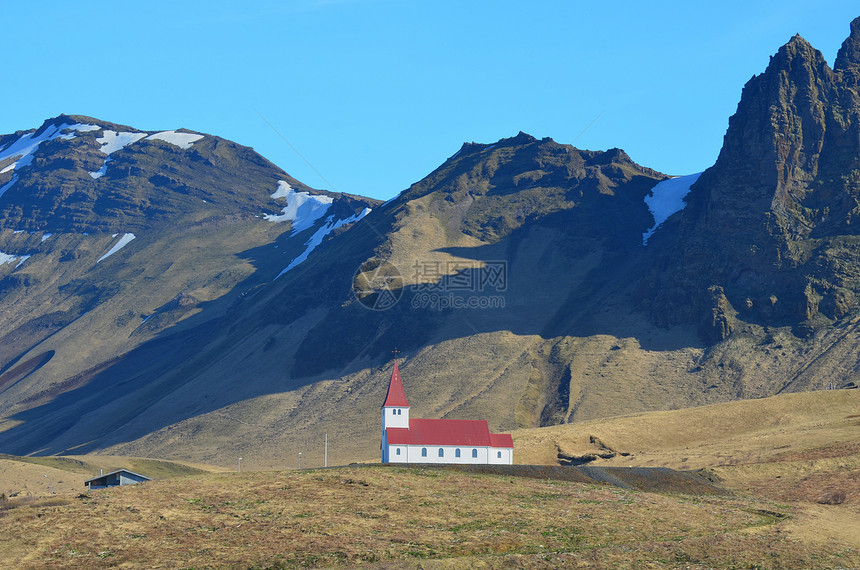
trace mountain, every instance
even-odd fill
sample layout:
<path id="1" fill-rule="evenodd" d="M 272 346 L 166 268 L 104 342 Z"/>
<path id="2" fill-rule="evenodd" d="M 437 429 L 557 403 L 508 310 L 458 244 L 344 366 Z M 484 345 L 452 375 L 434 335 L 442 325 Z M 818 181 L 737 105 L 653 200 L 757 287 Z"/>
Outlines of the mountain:
<path id="1" fill-rule="evenodd" d="M 32 130 L 0 137 L 0 393 L 0 409 L 5 415 L 52 400 L 55 396 L 86 385 L 93 375 L 120 362 L 129 351 L 158 337 L 166 330 L 179 330 L 222 315 L 236 298 L 270 281 L 306 253 L 309 239 L 362 214 L 379 201 L 310 189 L 248 148 L 215 136 L 183 131 L 147 132 L 87 117 L 61 115 Z"/>
<path id="2" fill-rule="evenodd" d="M 591 287 L 590 276 L 641 248 L 641 235 L 653 222 L 644 198 L 663 175 L 634 163 L 622 150 L 586 151 L 521 134 L 492 145 L 468 144 L 430 175 L 388 203 L 376 206 L 360 222 L 335 229 L 304 261 L 271 282 L 277 272 L 258 270 L 259 281 L 247 280 L 210 304 L 193 301 L 201 296 L 196 290 L 166 298 L 152 315 L 132 309 L 126 326 L 131 339 L 142 326 L 150 335 L 105 356 L 80 357 L 91 366 L 57 374 L 50 367 L 57 357 L 33 371 L 41 361 L 33 359 L 62 342 L 55 335 L 48 344 L 20 349 L 17 362 L 35 362 L 14 375 L 18 381 L 3 393 L 6 419 L 0 445 L 15 452 L 113 449 L 122 453 L 169 455 L 190 452 L 203 461 L 215 461 L 232 447 L 238 454 L 254 444 L 282 455 L 284 442 L 311 435 L 324 422 L 336 440 L 352 439 L 371 451 L 376 444 L 376 391 L 384 390 L 390 349 L 428 354 L 424 365 L 440 381 L 422 382 L 423 372 L 403 381 L 422 388 L 414 393 L 416 409 L 423 415 L 486 414 L 487 407 L 498 411 L 496 426 L 538 425 L 542 421 L 559 421 L 569 415 L 559 391 L 566 378 L 566 348 L 552 358 L 541 335 L 580 288 Z M 398 273 L 399 302 L 386 310 L 367 309 L 377 292 L 355 288 L 365 274 L 377 272 L 380 258 Z M 280 242 L 247 246 L 239 255 L 255 259 L 276 255 L 278 243 L 291 244 L 279 225 L 249 215 L 249 227 L 273 233 Z M 68 340 L 76 350 L 106 342 L 80 336 L 95 327 L 82 324 Z M 354 205 L 345 221 L 365 213 L 358 197 L 340 197 Z M 451 299 L 476 306 L 462 311 L 440 305 Z M 453 367 L 460 367 L 461 386 L 444 380 Z M 278 171 L 262 194 L 265 201 L 284 174 Z M 152 266 L 167 252 L 150 252 L 145 263 Z M 127 257 L 123 264 L 138 271 L 143 261 Z M 524 381 L 528 394 L 524 402 L 516 403 Z M 482 358 L 472 363 L 469 351 L 480 351 Z M 406 366 L 420 371 L 418 357 Z M 170 232 L 170 255 L 177 249 Z M 192 315 L 177 322 L 175 314 Z M 482 303 L 501 303 L 488 310 Z"/>
<path id="3" fill-rule="evenodd" d="M 749 324 L 764 326 L 792 325 L 799 335 L 809 335 L 858 309 L 860 261 L 856 251 L 858 215 L 860 211 L 860 100 L 857 93 L 860 63 L 860 20 L 853 21 L 850 36 L 840 50 L 833 70 L 828 66 L 821 54 L 797 35 L 774 55 L 764 73 L 751 79 L 745 87 L 736 114 L 732 117 L 718 161 L 699 178 L 688 198 L 688 206 L 672 235 L 663 237 L 672 244 L 654 266 L 642 298 L 660 322 L 697 322 L 705 339 L 716 343 Z"/>
<path id="4" fill-rule="evenodd" d="M 860 288 L 856 222 L 860 184 L 860 18 L 830 68 L 819 53 L 797 35 L 745 86 L 715 165 L 699 174 L 674 178 L 637 164 L 622 150 L 588 151 L 521 133 L 493 144 L 466 143 L 437 169 L 386 203 L 310 189 L 243 147 L 216 137 L 183 131 L 149 134 L 84 117 L 59 117 L 35 131 L 0 138 L 1 249 L 12 261 L 1 266 L 4 367 L 0 376 L 0 450 L 11 454 L 93 452 L 171 458 L 231 465 L 239 455 L 250 468 L 291 465 L 300 451 L 307 465 L 322 464 L 326 434 L 331 463 L 377 458 L 380 412 L 395 347 L 401 352 L 402 381 L 416 417 L 485 418 L 498 431 L 856 384 L 860 349 Z M 30 155 L 19 152 L 42 140 Z"/>

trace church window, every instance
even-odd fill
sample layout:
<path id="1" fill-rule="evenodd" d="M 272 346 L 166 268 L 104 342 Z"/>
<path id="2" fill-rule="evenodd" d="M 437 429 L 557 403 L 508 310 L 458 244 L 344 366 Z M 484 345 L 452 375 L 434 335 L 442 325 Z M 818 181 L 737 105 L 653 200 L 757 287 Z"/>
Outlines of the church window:
<path id="1" fill-rule="evenodd" d="M 477 458 L 478 456 L 478 451 L 477 449 L 473 449 L 472 452 L 472 456 L 473 458 Z"/>
<path id="2" fill-rule="evenodd" d="M 397 415 L 402 415 L 402 410 L 398 409 L 397 411 Z"/>
<path id="3" fill-rule="evenodd" d="M 396 455 L 400 456 L 401 452 L 400 448 L 396 448 Z"/>
<path id="4" fill-rule="evenodd" d="M 427 457 L 427 448 L 422 448 L 421 455 L 423 457 Z"/>
<path id="5" fill-rule="evenodd" d="M 444 450 L 443 448 L 439 448 L 438 452 L 438 456 L 440 457 L 444 457 Z"/>
<path id="6" fill-rule="evenodd" d="M 458 447 L 455 451 L 455 456 L 456 458 L 460 458 L 461 456 L 461 452 L 459 448 Z"/>
<path id="7" fill-rule="evenodd" d="M 499 451 L 497 453 L 497 458 L 501 458 L 502 457 L 502 453 L 503 452 Z"/>

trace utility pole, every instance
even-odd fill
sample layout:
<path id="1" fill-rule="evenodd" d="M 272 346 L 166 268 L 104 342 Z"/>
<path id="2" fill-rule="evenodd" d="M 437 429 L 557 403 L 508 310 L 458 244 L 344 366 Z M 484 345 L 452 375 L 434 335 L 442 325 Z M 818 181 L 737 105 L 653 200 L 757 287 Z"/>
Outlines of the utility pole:
<path id="1" fill-rule="evenodd" d="M 298 469 L 301 469 L 301 457 L 302 453 L 300 452 L 298 452 Z"/>
<path id="2" fill-rule="evenodd" d="M 241 462 L 243 458 L 241 457 L 239 457 L 238 460 L 238 472 L 241 473 Z"/>
<path id="3" fill-rule="evenodd" d="M 324 467 L 327 467 L 327 432 L 325 435 L 325 442 L 324 461 Z"/>
<path id="4" fill-rule="evenodd" d="M 53 487 L 53 483 L 52 478 L 49 478 L 45 473 L 44 477 L 49 479 L 50 483 L 50 494 L 52 495 L 54 494 Z"/>

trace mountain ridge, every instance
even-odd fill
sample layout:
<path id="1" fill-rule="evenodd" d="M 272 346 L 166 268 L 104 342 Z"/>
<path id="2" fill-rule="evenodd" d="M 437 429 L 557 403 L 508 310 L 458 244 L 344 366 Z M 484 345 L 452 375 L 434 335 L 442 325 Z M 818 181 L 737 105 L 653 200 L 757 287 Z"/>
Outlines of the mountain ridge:
<path id="1" fill-rule="evenodd" d="M 24 291 L 49 293 L 58 310 L 44 316 L 15 308 L 0 326 L 17 332 L 0 368 L 0 449 L 17 454 L 79 451 L 152 456 L 227 464 L 230 457 L 260 454 L 273 467 L 300 452 L 314 462 L 325 434 L 343 445 L 332 451 L 332 461 L 373 460 L 378 449 L 378 406 L 383 400 L 392 348 L 403 351 L 402 379 L 418 417 L 487 418 L 493 431 L 544 426 L 646 411 L 673 409 L 788 392 L 855 386 L 860 372 L 860 239 L 853 232 L 860 205 L 860 107 L 854 86 L 860 22 L 857 18 L 833 68 L 799 35 L 778 50 L 764 71 L 746 83 L 716 163 L 682 189 L 681 209 L 657 213 L 652 207 L 673 178 L 634 162 L 623 150 L 588 151 L 521 133 L 490 144 L 466 143 L 439 167 L 386 203 L 309 189 L 259 158 L 243 162 L 244 151 L 208 134 L 185 150 L 157 143 L 125 146 L 98 179 L 88 174 L 99 165 L 96 129 L 46 149 L 11 188 L 54 187 L 52 165 L 68 147 L 88 161 L 65 179 L 118 192 L 144 189 L 143 199 L 164 192 L 163 219 L 96 267 L 96 260 L 136 225 L 116 225 L 91 237 L 14 233 L 24 215 L 9 206 L 16 194 L 0 195 L 0 252 L 18 242 L 55 248 L 14 268 L 0 264 L 1 304 L 25 299 Z M 142 197 L 117 204 L 115 219 L 149 219 Z M 210 185 L 208 176 L 233 159 L 242 163 L 235 176 Z M 174 183 L 157 184 L 164 160 L 179 172 Z M 51 281 L 58 265 L 70 273 L 64 284 Z M 204 206 L 205 192 L 219 188 L 215 202 Z M 67 222 L 81 231 L 89 220 Z"/>

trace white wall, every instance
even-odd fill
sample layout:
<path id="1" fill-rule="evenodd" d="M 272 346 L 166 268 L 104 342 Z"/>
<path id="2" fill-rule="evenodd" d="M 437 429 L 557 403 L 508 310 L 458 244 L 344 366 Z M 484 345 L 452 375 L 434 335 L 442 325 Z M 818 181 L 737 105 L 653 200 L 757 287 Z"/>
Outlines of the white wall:
<path id="1" fill-rule="evenodd" d="M 489 448 L 489 464 L 505 464 L 509 465 L 512 464 L 512 449 L 508 448 Z M 498 457 L 500 453 L 501 457 Z"/>
<path id="2" fill-rule="evenodd" d="M 395 463 L 421 463 L 444 464 L 512 464 L 512 450 L 507 448 L 469 447 L 461 446 L 422 446 L 400 445 L 387 445 L 387 438 L 383 438 L 383 445 L 382 462 Z M 477 449 L 477 458 L 472 457 L 472 449 Z M 421 451 L 426 447 L 427 451 L 427 457 L 422 456 Z M 461 454 L 460 458 L 456 457 L 456 451 L 459 447 Z M 439 456 L 439 448 L 443 448 L 443 457 Z M 502 458 L 497 458 L 498 452 L 502 452 Z M 397 449 L 400 449 L 400 455 L 397 455 Z"/>
<path id="3" fill-rule="evenodd" d="M 445 446 L 408 446 L 408 458 L 410 463 L 458 464 L 487 464 L 487 447 Z M 477 449 L 478 455 L 477 459 L 472 457 L 472 453 L 473 449 Z M 456 449 L 460 449 L 461 455 L 459 458 L 455 456 Z M 422 449 L 427 448 L 427 457 L 422 456 Z M 443 456 L 439 457 L 439 451 L 440 447 L 443 451 Z"/>
<path id="4" fill-rule="evenodd" d="M 400 428 L 409 428 L 409 407 L 382 407 L 382 426 L 383 432 L 387 427 Z"/>
<path id="5" fill-rule="evenodd" d="M 393 445 L 389 447 L 388 460 L 383 459 L 383 462 L 396 463 L 407 463 L 407 446 L 401 446 Z M 400 455 L 397 454 L 398 449 L 400 451 Z"/>

